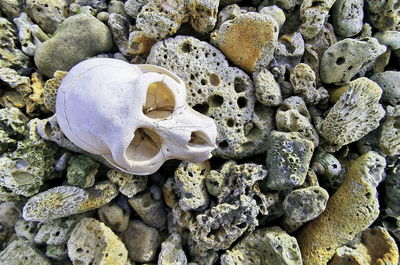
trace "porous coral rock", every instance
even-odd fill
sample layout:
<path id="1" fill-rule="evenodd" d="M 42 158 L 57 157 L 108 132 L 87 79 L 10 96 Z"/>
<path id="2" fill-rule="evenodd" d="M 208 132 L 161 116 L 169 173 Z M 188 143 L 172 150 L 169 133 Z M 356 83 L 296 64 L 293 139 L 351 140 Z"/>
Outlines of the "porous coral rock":
<path id="1" fill-rule="evenodd" d="M 305 139 L 297 132 L 284 132 L 272 131 L 267 142 L 268 149 L 266 162 L 269 175 L 264 182 L 265 187 L 272 190 L 281 190 L 302 185 L 306 177 L 310 162 L 314 149 L 313 143 L 309 140 Z"/>
<path id="2" fill-rule="evenodd" d="M 127 211 L 122 208 L 116 204 L 107 204 L 109 205 L 105 205 L 98 209 L 99 220 L 109 227 L 114 231 L 118 232 L 122 232 L 126 230 L 128 226 L 130 214 L 129 210 Z"/>
<path id="3" fill-rule="evenodd" d="M 57 30 L 50 39 L 40 44 L 36 50 L 34 58 L 37 68 L 47 76 L 51 78 L 56 70 L 67 71 L 74 65 L 88 57 L 96 55 L 102 52 L 106 52 L 111 49 L 113 44 L 111 34 L 107 26 L 91 15 L 83 14 L 79 14 L 67 18 L 57 29 Z"/>
<path id="4" fill-rule="evenodd" d="M 23 240 L 15 240 L 9 244 L 7 248 L 0 252 L 0 264 L 9 265 L 19 265 L 23 264 L 38 265 L 50 265 L 52 264 L 49 259 L 42 254 L 39 250 L 32 246 L 27 242 Z"/>
<path id="5" fill-rule="evenodd" d="M 120 192 L 129 198 L 131 198 L 138 193 L 146 189 L 148 177 L 146 176 L 139 176 L 127 173 L 116 169 L 112 169 L 107 172 L 107 176 L 110 181 L 114 183 L 118 186 Z"/>
<path id="6" fill-rule="evenodd" d="M 352 165 L 343 182 L 339 188 L 329 200 L 325 211 L 315 219 L 306 225 L 297 237 L 305 265 L 326 264 L 333 256 L 337 248 L 351 240 L 356 234 L 372 224 L 379 215 L 379 205 L 376 188 L 382 180 L 386 164 L 385 159 L 374 152 L 370 152 L 358 158 Z"/>
<path id="7" fill-rule="evenodd" d="M 362 28 L 363 24 L 364 12 L 363 10 L 364 2 L 363 0 L 336 0 L 332 8 L 332 15 L 333 19 L 332 22 L 338 35 L 345 37 L 350 37 L 354 36 L 360 32 Z"/>
<path id="8" fill-rule="evenodd" d="M 158 261 L 157 264 L 160 265 L 187 265 L 187 258 L 185 253 L 182 249 L 181 242 L 181 236 L 178 234 L 174 233 L 169 236 L 161 245 L 161 251 L 158 257 Z"/>
<path id="9" fill-rule="evenodd" d="M 59 245 L 47 245 L 45 255 L 50 258 L 59 261 L 65 261 L 68 257 L 68 253 L 67 244 L 61 244 Z"/>
<path id="10" fill-rule="evenodd" d="M 117 187 L 109 182 L 100 182 L 86 190 L 71 186 L 59 186 L 40 193 L 30 198 L 25 205 L 23 209 L 23 216 L 25 220 L 47 222 L 55 219 L 89 211 L 101 207 L 109 202 L 118 195 Z"/>
<path id="11" fill-rule="evenodd" d="M 125 3 L 125 12 L 130 16 L 135 19 L 140 12 L 142 8 L 148 1 L 149 0 L 127 0 Z"/>
<path id="12" fill-rule="evenodd" d="M 208 161 L 201 163 L 196 164 L 183 161 L 178 167 L 175 172 L 175 180 L 176 186 L 181 196 L 179 203 L 182 209 L 186 211 L 191 210 L 204 210 L 208 206 L 209 202 L 209 198 L 206 189 L 206 179 L 209 173 L 210 169 L 210 165 Z"/>
<path id="13" fill-rule="evenodd" d="M 384 183 L 385 185 L 386 197 L 385 195 L 386 211 L 389 216 L 396 217 L 400 217 L 400 206 L 398 202 L 399 202 L 400 198 L 400 166 L 399 164 L 395 164 L 395 165 L 388 168 L 388 170 L 386 178 Z"/>
<path id="14" fill-rule="evenodd" d="M 1 44 L 0 51 L 0 68 L 9 68 L 18 69 L 27 68 L 29 64 L 29 57 L 23 54 L 21 50 L 17 49 L 16 44 L 17 37 L 16 36 L 16 31 L 14 27 L 6 18 L 0 17 L 0 40 Z"/>
<path id="15" fill-rule="evenodd" d="M 380 139 L 379 141 L 379 145 L 383 152 L 388 155 L 392 156 L 396 155 L 400 155 L 400 105 L 395 106 L 397 107 L 387 106 L 387 112 L 386 110 L 387 117 L 382 126 Z"/>
<path id="16" fill-rule="evenodd" d="M 381 87 L 383 91 L 381 100 L 385 103 L 389 103 L 393 106 L 400 104 L 400 91 L 399 87 L 400 77 L 400 71 L 386 71 L 372 75 L 370 79 L 375 82 Z"/>
<path id="17" fill-rule="evenodd" d="M 108 21 L 107 23 L 113 37 L 114 42 L 115 42 L 120 52 L 126 56 L 129 55 L 128 36 L 129 36 L 130 28 L 130 23 L 128 19 L 122 15 L 117 13 L 114 13 L 109 15 Z"/>
<path id="18" fill-rule="evenodd" d="M 0 150 L 2 153 L 8 151 L 14 151 L 17 146 L 17 141 L 22 140 L 25 136 L 27 132 L 27 124 L 29 120 L 19 109 L 15 108 L 4 108 L 0 110 Z"/>
<path id="19" fill-rule="evenodd" d="M 124 265 L 127 260 L 127 250 L 118 236 L 113 233 L 111 229 L 104 225 L 104 223 L 100 222 L 93 218 L 83 218 L 76 226 L 72 232 L 68 242 L 68 255 L 72 262 L 75 264 L 87 265 L 92 264 L 117 265 Z"/>
<path id="20" fill-rule="evenodd" d="M 302 35 L 298 32 L 293 32 L 293 33 L 281 35 L 278 40 L 272 64 L 275 65 L 283 65 L 289 68 L 294 68 L 298 64 L 299 64 L 303 56 L 305 49 L 305 44 Z"/>
<path id="21" fill-rule="evenodd" d="M 43 97 L 44 105 L 47 109 L 48 110 L 54 113 L 55 113 L 55 107 L 57 90 L 60 85 L 63 78 L 67 73 L 68 72 L 62 71 L 56 71 L 53 78 L 48 79 L 45 83 L 43 89 Z"/>
<path id="22" fill-rule="evenodd" d="M 294 93 L 299 95 L 303 98 L 306 103 L 314 105 L 320 101 L 321 97 L 316 88 L 316 76 L 314 72 L 310 66 L 301 62 L 300 64 L 296 65 L 294 69 L 291 72 L 290 77 L 290 81 L 293 87 Z"/>
<path id="23" fill-rule="evenodd" d="M 267 68 L 263 68 L 258 71 L 253 73 L 253 78 L 255 87 L 256 95 L 258 101 L 267 106 L 271 107 L 280 105 L 282 102 L 282 98 L 281 91 L 279 85 L 275 80 L 271 72 Z"/>
<path id="24" fill-rule="evenodd" d="M 57 28 L 60 23 L 66 18 L 68 14 L 67 7 L 67 1 L 63 0 L 26 0 L 27 11 L 29 15 L 45 32 L 49 33 L 53 33 Z"/>
<path id="25" fill-rule="evenodd" d="M 165 207 L 161 199 L 154 198 L 150 192 L 146 191 L 146 192 L 141 193 L 134 196 L 128 200 L 129 204 L 141 218 L 143 222 L 150 226 L 157 228 L 161 228 L 166 222 L 166 214 Z"/>
<path id="26" fill-rule="evenodd" d="M 23 219 L 19 219 L 15 225 L 15 232 L 17 237 L 21 239 L 25 240 L 31 243 L 34 243 L 34 239 L 36 235 L 38 230 L 36 222 L 27 221 Z"/>
<path id="27" fill-rule="evenodd" d="M 310 39 L 316 36 L 323 26 L 328 16 L 329 11 L 336 0 L 324 0 L 320 1 L 314 0 L 306 0 L 302 2 L 300 8 L 300 18 L 302 22 L 300 29 L 300 31 L 305 39 Z"/>
<path id="28" fill-rule="evenodd" d="M 0 2 L 0 9 L 3 13 L 6 18 L 11 20 L 16 17 L 21 13 L 22 7 L 22 1 L 18 0 L 5 0 Z"/>
<path id="29" fill-rule="evenodd" d="M 68 184 L 82 188 L 89 188 L 94 184 L 95 180 L 95 175 L 97 174 L 100 164 L 95 161 L 89 157 L 84 155 L 79 155 L 75 156 L 72 156 L 68 161 L 67 176 L 67 180 Z"/>
<path id="30" fill-rule="evenodd" d="M 400 17 L 397 13 L 400 11 L 400 7 L 397 1 L 377 0 L 366 0 L 367 17 L 370 23 L 376 28 L 381 31 L 388 30 L 400 30 Z"/>
<path id="31" fill-rule="evenodd" d="M 212 177 L 215 178 L 224 179 L 220 185 L 218 195 L 218 204 L 196 216 L 196 220 L 190 228 L 195 244 L 199 248 L 205 250 L 210 249 L 217 250 L 226 249 L 246 231 L 252 232 L 258 224 L 257 217 L 259 213 L 266 215 L 268 214 L 268 208 L 274 203 L 273 198 L 260 192 L 257 181 L 264 179 L 268 172 L 259 165 L 253 164 L 245 164 L 237 165 L 233 162 L 226 162 L 219 171 L 211 171 L 210 174 L 221 175 L 220 177 Z"/>
<path id="32" fill-rule="evenodd" d="M 399 259 L 398 248 L 395 241 L 384 227 L 374 227 L 366 229 L 362 232 L 360 241 L 350 248 L 346 246 L 338 248 L 332 259 L 328 264 L 331 265 L 341 265 L 345 264 L 352 265 L 385 264 L 398 264 Z"/>
<path id="33" fill-rule="evenodd" d="M 334 151 L 338 150 L 343 146 L 358 140 L 374 129 L 379 126 L 379 121 L 384 117 L 385 112 L 379 102 L 383 90 L 374 82 L 364 77 L 352 81 L 346 91 L 329 111 L 329 113 L 323 121 L 320 133 L 325 139 L 329 145 L 329 149 Z"/>
<path id="34" fill-rule="evenodd" d="M 135 262 L 149 262 L 154 260 L 156 256 L 157 250 L 161 243 L 161 238 L 158 231 L 154 228 L 148 226 L 138 220 L 131 220 L 128 225 L 128 229 L 122 232 L 120 236 L 126 247 L 128 251 L 129 258 Z"/>
<path id="35" fill-rule="evenodd" d="M 4 202 L 0 204 L 0 224 L 1 226 L 6 228 L 7 229 L 12 229 L 16 226 L 15 225 L 19 219 L 20 215 L 21 215 L 20 210 L 17 206 L 17 204 L 12 202 Z"/>
<path id="36" fill-rule="evenodd" d="M 396 51 L 400 49 L 400 31 L 388 30 L 384 31 L 380 31 L 374 34 L 374 37 L 382 44 L 386 46 L 392 50 Z"/>
<path id="37" fill-rule="evenodd" d="M 254 12 L 250 12 L 237 16 L 234 20 L 229 20 L 222 24 L 218 30 L 212 33 L 211 37 L 213 41 L 225 55 L 229 59 L 238 66 L 247 72 L 252 73 L 255 69 L 259 69 L 268 66 L 273 57 L 278 38 L 279 28 L 278 24 L 272 17 Z"/>
<path id="38" fill-rule="evenodd" d="M 259 12 L 260 14 L 267 15 L 273 17 L 279 26 L 281 28 L 284 23 L 286 19 L 285 13 L 284 13 L 282 9 L 281 10 L 278 6 L 272 5 L 274 6 L 268 6 L 260 9 Z"/>
<path id="39" fill-rule="evenodd" d="M 188 93 L 187 98 L 188 104 L 196 110 L 214 119 L 218 132 L 217 142 L 218 146 L 214 151 L 214 155 L 226 158 L 239 158 L 262 153 L 266 150 L 264 143 L 272 127 L 272 110 L 256 102 L 253 83 L 247 74 L 237 68 L 229 67 L 228 62 L 220 51 L 207 43 L 191 37 L 178 36 L 157 43 L 153 46 L 147 59 L 147 63 L 159 65 L 179 74 L 186 85 Z"/>
<path id="40" fill-rule="evenodd" d="M 275 227 L 264 228 L 256 230 L 252 233 L 241 240 L 231 249 L 226 251 L 226 253 L 221 256 L 221 265 L 257 264 L 262 265 L 273 265 L 277 264 L 284 265 L 302 265 L 302 260 L 300 250 L 296 240 L 294 237 L 288 235 L 285 231 L 280 228 L 275 226 Z"/>
<path id="41" fill-rule="evenodd" d="M 387 50 L 386 46 L 382 45 L 373 37 L 369 37 L 361 40 L 357 40 L 348 38 L 338 42 L 329 47 L 324 53 L 321 59 L 320 65 L 320 77 L 323 82 L 329 84 L 333 83 L 336 84 L 342 84 L 348 82 L 357 74 L 363 74 L 370 66 L 371 68 L 374 61 Z"/>

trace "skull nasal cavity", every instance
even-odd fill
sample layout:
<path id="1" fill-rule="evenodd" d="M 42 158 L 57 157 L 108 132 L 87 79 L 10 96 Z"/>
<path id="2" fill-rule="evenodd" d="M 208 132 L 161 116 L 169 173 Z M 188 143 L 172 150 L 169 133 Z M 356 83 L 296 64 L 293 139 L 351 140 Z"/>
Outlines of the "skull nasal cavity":
<path id="1" fill-rule="evenodd" d="M 150 84 L 147 90 L 146 102 L 143 108 L 143 113 L 147 116 L 151 118 L 157 119 L 161 119 L 166 118 L 171 115 L 175 106 L 175 98 L 171 90 L 162 82 L 155 82 Z"/>
<path id="2" fill-rule="evenodd" d="M 191 135 L 190 140 L 188 144 L 190 146 L 196 146 L 207 145 L 211 145 L 211 144 L 207 137 L 203 132 L 199 131 L 195 131 L 191 133 Z"/>
<path id="3" fill-rule="evenodd" d="M 139 128 L 134 132 L 134 137 L 127 149 L 125 154 L 127 159 L 133 161 L 145 161 L 150 159 L 154 157 L 160 150 L 162 142 L 162 138 L 154 131 L 150 129 L 146 128 Z"/>

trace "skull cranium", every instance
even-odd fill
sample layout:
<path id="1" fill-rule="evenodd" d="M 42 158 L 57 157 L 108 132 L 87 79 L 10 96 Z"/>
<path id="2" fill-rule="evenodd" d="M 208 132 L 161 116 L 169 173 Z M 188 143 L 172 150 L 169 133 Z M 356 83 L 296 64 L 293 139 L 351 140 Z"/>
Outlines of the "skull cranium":
<path id="1" fill-rule="evenodd" d="M 215 148 L 216 126 L 212 119 L 193 110 L 186 104 L 186 89 L 182 80 L 174 74 L 160 67 L 149 65 L 133 65 L 117 59 L 96 58 L 84 61 L 74 66 L 64 78 L 58 90 L 56 105 L 56 115 L 61 129 L 68 138 L 75 144 L 88 152 L 102 156 L 112 165 L 126 172 L 142 175 L 154 173 L 168 159 L 176 158 L 197 163 L 208 159 L 211 155 L 211 151 Z"/>

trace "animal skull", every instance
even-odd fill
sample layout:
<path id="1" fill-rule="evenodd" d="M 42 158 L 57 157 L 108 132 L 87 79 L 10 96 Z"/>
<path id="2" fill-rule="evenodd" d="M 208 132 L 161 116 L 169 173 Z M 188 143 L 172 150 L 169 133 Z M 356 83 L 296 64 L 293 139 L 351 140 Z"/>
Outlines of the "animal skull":
<path id="1" fill-rule="evenodd" d="M 217 133 L 216 126 L 212 119 L 197 112 L 188 106 L 186 102 L 186 89 L 184 83 L 179 77 L 165 69 L 152 65 L 133 65 L 117 59 L 99 58 L 84 60 L 72 68 L 64 78 L 58 90 L 56 105 L 56 113 L 59 125 L 64 134 L 75 144 L 88 152 L 102 156 L 112 165 L 124 171 L 140 175 L 146 175 L 156 172 L 166 160 L 174 158 L 199 163 L 211 157 L 211 152 L 215 147 L 215 141 Z"/>

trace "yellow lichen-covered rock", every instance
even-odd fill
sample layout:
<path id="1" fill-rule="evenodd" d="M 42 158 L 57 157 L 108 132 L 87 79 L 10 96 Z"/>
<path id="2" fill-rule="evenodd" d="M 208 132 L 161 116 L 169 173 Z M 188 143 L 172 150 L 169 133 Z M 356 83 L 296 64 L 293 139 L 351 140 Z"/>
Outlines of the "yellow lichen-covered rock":
<path id="1" fill-rule="evenodd" d="M 31 221 L 37 221 L 44 222 L 71 215 L 85 212 L 99 208 L 109 202 L 118 195 L 118 191 L 115 185 L 110 182 L 101 182 L 86 190 L 73 186 L 59 186 L 38 194 L 30 198 L 25 205 L 23 209 L 23 219 Z"/>
<path id="2" fill-rule="evenodd" d="M 360 157 L 353 163 L 342 184 L 328 202 L 326 209 L 321 215 L 306 225 L 297 237 L 303 259 L 304 265 L 309 265 L 326 264 L 333 256 L 337 248 L 343 245 L 353 238 L 358 232 L 362 231 L 372 224 L 379 214 L 379 205 L 376 188 L 378 184 L 382 181 L 382 177 L 386 163 L 384 158 L 374 152 L 370 152 Z"/>
<path id="3" fill-rule="evenodd" d="M 48 110 L 54 113 L 55 113 L 55 108 L 56 96 L 58 88 L 60 85 L 63 78 L 67 73 L 68 72 L 62 71 L 57 71 L 54 73 L 54 77 L 46 81 L 43 88 L 43 97 L 44 105 L 47 109 Z"/>
<path id="4" fill-rule="evenodd" d="M 68 241 L 68 254 L 73 264 L 78 265 L 100 264 L 103 265 L 124 265 L 126 262 L 128 253 L 124 245 L 117 235 L 115 235 L 110 228 L 106 226 L 101 222 L 93 218 L 83 218 L 75 227 Z"/>
<path id="5" fill-rule="evenodd" d="M 329 265 L 367 265 L 371 264 L 375 265 L 392 264 L 398 264 L 399 256 L 397 244 L 386 229 L 382 227 L 373 227 L 362 232 L 360 240 L 356 245 L 351 248 L 347 247 L 347 246 L 339 248 L 337 250 Z"/>
<path id="6" fill-rule="evenodd" d="M 233 20 L 229 20 L 222 24 L 219 30 L 212 33 L 211 38 L 218 46 L 223 53 L 235 64 L 247 72 L 252 73 L 255 69 L 256 66 L 267 66 L 273 57 L 278 37 L 279 27 L 277 23 L 272 17 L 253 12 L 251 12 L 240 15 Z"/>
<path id="7" fill-rule="evenodd" d="M 330 146 L 328 151 L 335 151 L 339 149 L 343 146 L 358 140 L 379 126 L 379 121 L 385 116 L 385 111 L 379 103 L 382 93 L 382 89 L 374 82 L 364 77 L 352 81 L 346 91 L 331 109 L 322 123 L 321 132 L 322 135 Z"/>

